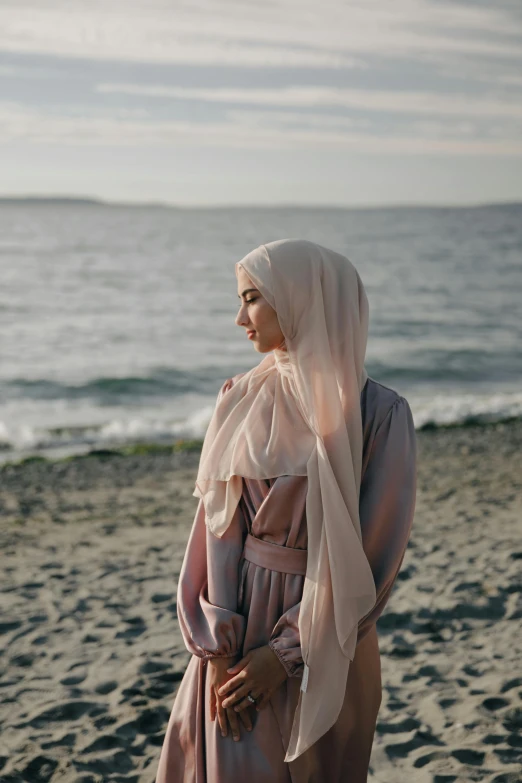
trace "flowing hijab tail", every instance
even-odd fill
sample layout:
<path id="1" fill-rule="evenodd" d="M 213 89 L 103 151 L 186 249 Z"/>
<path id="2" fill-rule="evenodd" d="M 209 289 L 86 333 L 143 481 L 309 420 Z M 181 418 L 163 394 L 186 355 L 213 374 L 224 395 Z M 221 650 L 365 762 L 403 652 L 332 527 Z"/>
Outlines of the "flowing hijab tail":
<path id="1" fill-rule="evenodd" d="M 232 507 L 240 495 L 238 477 L 267 478 L 279 475 L 308 475 L 306 513 L 308 536 L 307 568 L 300 609 L 299 624 L 304 673 L 285 761 L 290 762 L 302 754 L 335 723 L 343 704 L 350 662 L 355 654 L 358 623 L 375 605 L 376 595 L 373 576 L 362 546 L 359 511 L 362 458 L 362 430 L 360 395 L 367 378 L 364 363 L 368 325 L 368 301 L 360 277 L 348 258 L 314 243 L 288 239 L 261 245 L 238 262 L 277 314 L 287 351 L 276 350 L 238 380 L 217 404 L 204 443 L 197 482 L 204 500 L 209 527 L 219 535 L 230 524 Z"/>

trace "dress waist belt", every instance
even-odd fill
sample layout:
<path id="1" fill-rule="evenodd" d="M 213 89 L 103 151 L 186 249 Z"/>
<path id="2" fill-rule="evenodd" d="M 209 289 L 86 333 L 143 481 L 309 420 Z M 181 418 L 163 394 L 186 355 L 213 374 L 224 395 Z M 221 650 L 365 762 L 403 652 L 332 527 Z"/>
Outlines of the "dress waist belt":
<path id="1" fill-rule="evenodd" d="M 254 537 L 250 534 L 247 534 L 242 555 L 243 558 L 257 565 L 268 569 L 285 573 L 306 575 L 307 554 L 307 550 L 284 546 Z"/>

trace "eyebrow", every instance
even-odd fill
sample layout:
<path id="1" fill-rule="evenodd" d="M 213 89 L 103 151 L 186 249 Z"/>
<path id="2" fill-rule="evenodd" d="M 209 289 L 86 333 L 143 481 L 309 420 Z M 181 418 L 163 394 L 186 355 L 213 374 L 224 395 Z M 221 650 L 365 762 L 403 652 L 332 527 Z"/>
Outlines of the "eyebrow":
<path id="1" fill-rule="evenodd" d="M 247 289 L 242 292 L 241 297 L 238 293 L 238 298 L 240 298 L 244 296 L 248 293 L 252 291 L 256 291 L 259 289 L 254 288 L 250 288 L 248 289 Z"/>

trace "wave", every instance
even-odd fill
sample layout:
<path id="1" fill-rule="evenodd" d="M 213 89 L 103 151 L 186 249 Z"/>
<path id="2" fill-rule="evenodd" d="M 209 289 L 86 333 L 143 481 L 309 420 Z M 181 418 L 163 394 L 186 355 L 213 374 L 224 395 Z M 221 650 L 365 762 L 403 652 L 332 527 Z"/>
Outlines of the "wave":
<path id="1" fill-rule="evenodd" d="M 190 370 L 162 367 L 152 368 L 149 374 L 141 376 L 99 377 L 77 384 L 46 379 L 34 379 L 16 378 L 2 381 L 0 385 L 1 398 L 7 401 L 24 399 L 41 400 L 88 400 L 99 405 L 114 405 L 137 402 L 152 398 L 166 398 L 190 393 L 207 394 L 217 394 L 218 389 L 225 379 L 245 370 L 240 367 L 207 366 Z"/>
<path id="2" fill-rule="evenodd" d="M 169 444 L 184 440 L 191 441 L 203 439 L 214 409 L 215 395 L 214 398 L 182 420 L 163 420 L 144 414 L 139 416 L 127 414 L 123 411 L 121 416 L 99 425 L 81 425 L 45 428 L 26 425 L 11 427 L 0 420 L 0 462 L 34 454 L 50 456 L 63 456 L 99 449 L 139 444 Z M 518 419 L 522 420 L 522 393 L 494 393 L 481 395 L 471 394 L 418 396 L 407 394 L 412 411 L 416 429 L 421 430 L 451 427 L 482 426 Z"/>
<path id="3" fill-rule="evenodd" d="M 214 408 L 212 404 L 199 409 L 182 421 L 164 421 L 145 416 L 122 416 L 108 421 L 100 425 L 81 425 L 46 428 L 27 425 L 8 427 L 5 422 L 0 421 L 0 450 L 5 456 L 8 452 L 33 453 L 56 451 L 63 453 L 73 453 L 77 451 L 85 451 L 87 447 L 98 448 L 113 445 L 123 445 L 141 442 L 154 443 L 170 442 L 181 439 L 203 439 Z"/>
<path id="4" fill-rule="evenodd" d="M 7 402 L 24 400 L 41 401 L 88 401 L 96 406 L 103 407 L 146 403 L 155 399 L 165 401 L 187 394 L 215 397 L 220 387 L 226 379 L 250 368 L 238 365 L 222 366 L 201 366 L 194 369 L 181 369 L 158 366 L 145 375 L 96 377 L 79 383 L 47 379 L 35 379 L 17 378 L 0 381 L 0 400 Z M 468 387 L 475 383 L 488 385 L 492 377 L 491 362 L 480 361 L 475 351 L 459 351 L 455 355 L 435 352 L 429 359 L 420 360 L 411 366 L 389 365 L 375 361 L 365 364 L 370 377 L 393 388 L 415 388 L 429 383 L 442 390 L 449 383 Z M 512 354 L 510 362 L 504 356 L 497 356 L 494 377 L 496 382 L 520 384 L 521 353 L 520 360 Z"/>
<path id="5" fill-rule="evenodd" d="M 508 421 L 514 419 L 522 419 L 522 393 L 499 392 L 495 393 L 473 394 L 462 393 L 453 395 L 440 393 L 425 397 L 418 397 L 413 394 L 407 396 L 413 415 L 416 429 L 420 430 L 455 426 L 486 425 Z"/>

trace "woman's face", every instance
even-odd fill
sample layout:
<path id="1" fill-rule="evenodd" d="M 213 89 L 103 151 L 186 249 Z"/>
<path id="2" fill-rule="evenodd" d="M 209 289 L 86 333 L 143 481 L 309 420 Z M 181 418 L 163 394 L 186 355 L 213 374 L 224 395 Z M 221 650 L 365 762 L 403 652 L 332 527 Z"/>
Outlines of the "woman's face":
<path id="1" fill-rule="evenodd" d="M 240 265 L 237 272 L 238 290 L 238 296 L 241 301 L 239 310 L 236 320 L 236 324 L 245 328 L 246 334 L 253 332 L 249 339 L 253 342 L 255 349 L 262 354 L 273 350 L 278 347 L 284 338 L 279 323 L 276 312 L 262 295 Z"/>

